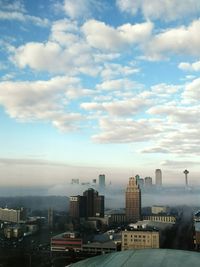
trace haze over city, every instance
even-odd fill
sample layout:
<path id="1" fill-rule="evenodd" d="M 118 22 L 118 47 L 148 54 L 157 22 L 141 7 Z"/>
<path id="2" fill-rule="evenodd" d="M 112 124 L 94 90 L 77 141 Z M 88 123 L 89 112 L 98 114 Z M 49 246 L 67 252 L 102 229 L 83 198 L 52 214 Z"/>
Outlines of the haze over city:
<path id="1" fill-rule="evenodd" d="M 34 187 L 45 186 L 49 188 L 61 187 L 74 178 L 86 180 L 96 178 L 99 173 L 105 173 L 108 180 L 117 185 L 126 183 L 127 177 L 137 174 L 154 177 L 155 168 L 161 168 L 163 172 L 163 185 L 173 184 L 184 185 L 184 169 L 189 169 L 189 184 L 199 186 L 199 150 L 199 133 L 200 59 L 200 22 L 199 18 L 200 4 L 199 0 L 181 1 L 176 0 L 170 1 L 153 0 L 149 6 L 149 1 L 114 0 L 108 1 L 87 0 L 41 1 L 0 0 L 0 59 L 0 115 L 1 119 L 0 142 L 0 185 L 5 187 L 14 186 Z"/>

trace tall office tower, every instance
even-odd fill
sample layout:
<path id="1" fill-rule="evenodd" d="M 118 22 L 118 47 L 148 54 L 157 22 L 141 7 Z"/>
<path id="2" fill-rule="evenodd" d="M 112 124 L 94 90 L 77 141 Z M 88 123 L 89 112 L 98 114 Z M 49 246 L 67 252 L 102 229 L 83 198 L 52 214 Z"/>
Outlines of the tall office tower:
<path id="1" fill-rule="evenodd" d="M 71 196 L 70 199 L 70 203 L 69 212 L 71 217 L 76 218 L 86 217 L 86 198 L 83 196 L 77 195 L 79 196 Z"/>
<path id="2" fill-rule="evenodd" d="M 129 180 L 129 182 L 126 189 L 126 206 L 125 210 L 126 214 L 126 218 L 127 222 L 135 222 L 141 219 L 141 191 L 137 183 L 137 181 L 135 177 L 130 177 Z"/>
<path id="3" fill-rule="evenodd" d="M 104 196 L 99 196 L 97 191 L 92 188 L 90 188 L 84 192 L 83 195 L 84 196 L 86 197 L 86 208 L 87 214 L 86 212 L 86 217 L 104 217 Z"/>
<path id="4" fill-rule="evenodd" d="M 99 177 L 99 189 L 101 190 L 105 190 L 105 174 L 100 174 Z"/>
<path id="5" fill-rule="evenodd" d="M 145 177 L 144 182 L 145 180 L 145 186 L 149 187 L 152 186 L 152 178 L 150 177 Z"/>
<path id="6" fill-rule="evenodd" d="M 83 217 L 87 218 L 88 217 L 104 217 L 104 196 L 99 195 L 97 191 L 96 191 L 92 188 L 90 188 L 83 193 L 83 196 L 71 196 L 70 199 L 70 216 L 75 218 L 79 218 Z"/>
<path id="7" fill-rule="evenodd" d="M 158 186 L 162 186 L 162 173 L 161 169 L 156 169 L 155 172 L 155 184 Z"/>

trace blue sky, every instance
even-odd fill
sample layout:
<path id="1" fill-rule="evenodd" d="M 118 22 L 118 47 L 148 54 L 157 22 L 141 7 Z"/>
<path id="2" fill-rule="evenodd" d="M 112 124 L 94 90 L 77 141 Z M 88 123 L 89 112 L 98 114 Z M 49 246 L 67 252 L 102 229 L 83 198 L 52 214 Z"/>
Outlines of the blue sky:
<path id="1" fill-rule="evenodd" d="M 129 175 L 138 173 L 142 176 L 153 176 L 156 168 L 162 168 L 164 183 L 184 183 L 182 171 L 186 168 L 190 169 L 191 183 L 198 184 L 200 157 L 200 139 L 199 130 L 200 106 L 199 102 L 200 96 L 200 49 L 200 4 L 198 0 L 173 1 L 161 0 L 118 0 L 102 1 L 96 0 L 24 1 L 0 0 L 0 116 L 1 120 L 0 143 L 1 185 L 38 185 L 42 183 L 52 185 L 63 182 L 67 179 L 79 177 L 84 180 L 96 178 L 99 172 L 105 172 L 110 180 L 117 182 L 127 181 Z"/>

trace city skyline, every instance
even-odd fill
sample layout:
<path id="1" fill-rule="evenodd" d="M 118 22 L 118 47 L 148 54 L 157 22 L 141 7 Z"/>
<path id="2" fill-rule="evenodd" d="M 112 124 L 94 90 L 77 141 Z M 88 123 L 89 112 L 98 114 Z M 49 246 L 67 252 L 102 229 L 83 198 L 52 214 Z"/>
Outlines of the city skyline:
<path id="1" fill-rule="evenodd" d="M 198 167 L 200 163 L 199 131 L 200 65 L 200 36 L 200 2 L 196 0 L 175 1 L 155 0 L 149 6 L 148 1 L 114 0 L 109 1 L 103 0 L 60 0 L 54 1 L 0 0 L 0 32 L 1 36 L 0 63 L 0 116 L 2 125 L 0 133 L 0 186 L 60 186 L 76 178 L 84 179 L 95 178 L 101 173 L 105 173 L 109 180 L 117 184 L 122 183 L 129 177 L 140 173 L 142 177 L 155 177 L 155 169 L 162 169 L 162 184 L 185 184 L 183 170 L 189 169 L 189 185 L 200 185 L 199 179 L 200 171 Z"/>

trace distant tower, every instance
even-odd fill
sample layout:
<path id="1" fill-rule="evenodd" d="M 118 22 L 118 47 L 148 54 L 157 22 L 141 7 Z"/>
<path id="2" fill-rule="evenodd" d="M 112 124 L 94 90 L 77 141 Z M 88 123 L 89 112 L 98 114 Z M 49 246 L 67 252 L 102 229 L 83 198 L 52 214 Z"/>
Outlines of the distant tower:
<path id="1" fill-rule="evenodd" d="M 145 177 L 144 182 L 146 187 L 151 187 L 152 185 L 152 178 L 150 177 Z"/>
<path id="2" fill-rule="evenodd" d="M 99 177 L 99 189 L 102 191 L 106 190 L 105 189 L 105 174 L 100 174 Z"/>
<path id="3" fill-rule="evenodd" d="M 162 186 L 162 173 L 161 169 L 156 169 L 155 172 L 155 184 L 158 186 Z"/>
<path id="4" fill-rule="evenodd" d="M 52 229 L 54 224 L 54 212 L 52 208 L 49 208 L 48 211 L 48 224 L 50 229 Z"/>
<path id="5" fill-rule="evenodd" d="M 135 177 L 130 177 L 129 180 L 129 182 L 126 189 L 126 209 L 125 207 L 126 213 L 126 218 L 127 222 L 135 222 L 141 219 L 141 191 L 137 183 L 137 181 Z"/>
<path id="6" fill-rule="evenodd" d="M 185 169 L 183 173 L 185 174 L 185 185 L 188 186 L 188 174 L 189 172 L 186 168 L 186 171 Z"/>

